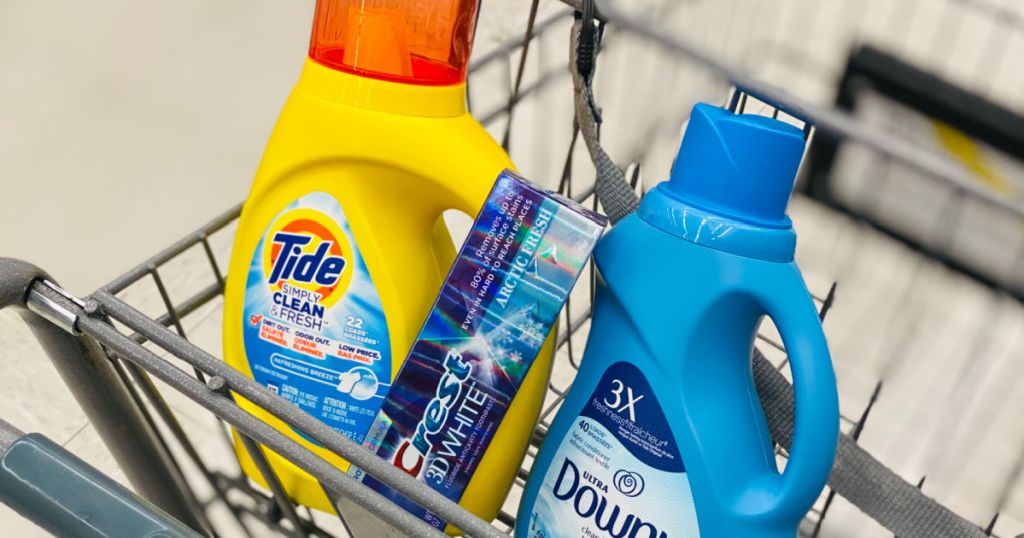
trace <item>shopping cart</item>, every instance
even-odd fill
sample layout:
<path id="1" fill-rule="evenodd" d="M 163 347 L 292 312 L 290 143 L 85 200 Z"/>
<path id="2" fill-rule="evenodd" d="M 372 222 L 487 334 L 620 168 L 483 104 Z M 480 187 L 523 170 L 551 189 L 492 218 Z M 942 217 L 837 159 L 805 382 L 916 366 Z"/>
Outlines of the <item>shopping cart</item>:
<path id="1" fill-rule="evenodd" d="M 75 298 L 39 269 L 15 260 L 0 261 L 0 306 L 18 307 L 138 494 L 192 529 L 214 536 L 250 535 L 329 536 L 347 533 L 345 523 L 291 504 L 263 455 L 264 448 L 277 452 L 317 478 L 331 497 L 352 500 L 405 535 L 441 535 L 237 406 L 230 393 L 240 394 L 473 536 L 504 537 L 514 527 L 516 507 L 534 455 L 575 374 L 586 336 L 595 275 L 588 270 L 565 308 L 549 393 L 527 457 L 502 512 L 494 523 L 480 520 L 226 365 L 219 357 L 219 333 L 225 263 L 240 208 L 236 206 L 87 297 Z M 682 124 L 695 100 L 719 102 L 739 111 L 777 116 L 803 127 L 811 139 L 819 132 L 864 148 L 955 190 L 957 195 L 1020 216 L 1020 205 L 973 187 L 970 174 L 955 163 L 824 103 L 822 86 L 835 69 L 803 54 L 815 44 L 813 33 L 849 24 L 852 1 L 832 15 L 838 23 L 827 24 L 818 1 L 796 0 L 766 9 L 764 3 L 739 0 L 727 8 L 711 2 L 660 2 L 642 17 L 636 6 L 563 0 L 567 7 L 533 3 L 525 34 L 476 57 L 470 68 L 470 104 L 474 112 L 529 175 L 583 203 L 598 205 L 591 158 L 599 160 L 595 148 L 623 169 L 620 180 L 642 194 L 645 178 L 665 178 Z M 884 468 L 857 445 L 882 393 L 882 385 L 875 379 L 854 385 L 855 398 L 844 393 L 842 427 L 846 439 L 833 480 L 800 529 L 803 536 L 827 535 L 829 517 L 864 523 L 869 517 L 879 521 L 866 532 L 899 531 L 899 536 L 928 536 L 940 527 L 947 536 L 995 536 L 999 511 L 1009 508 L 1022 466 L 1017 461 L 996 507 L 981 521 L 967 521 L 915 489 L 921 482 L 906 482 L 890 472 L 867 499 L 863 482 L 878 478 Z M 769 325 L 758 336 L 758 387 L 778 422 L 773 422 L 780 466 L 785 462 L 787 397 L 785 348 Z M 574 28 L 602 42 L 596 62 L 575 64 L 597 72 L 592 107 L 574 122 L 573 77 L 565 52 Z M 864 221 L 834 216 L 829 208 L 802 196 L 794 201 L 798 229 L 801 215 L 823 213 L 838 234 L 865 235 Z M 233 459 L 228 424 L 240 433 L 269 487 L 265 490 L 246 479 Z M 1004 25 L 1008 12 L 974 0 L 935 1 L 946 13 L 968 8 Z M 809 281 L 823 320 L 836 302 L 836 283 L 827 277 Z M 499 96 L 480 91 L 490 76 L 509 91 Z M 797 69 L 804 72 L 788 93 L 778 89 Z M 671 21 L 704 21 L 685 33 L 672 26 Z M 20 438 L 20 432 L 0 427 L 0 441 Z M 193 417 L 212 412 L 205 429 L 196 428 Z M 999 530 L 1002 537 L 1024 530 L 1023 524 Z M 898 12 L 892 20 L 912 20 L 913 14 Z M 845 515 L 836 516 L 840 502 L 848 502 Z M 143 503 L 128 496 L 124 503 Z"/>

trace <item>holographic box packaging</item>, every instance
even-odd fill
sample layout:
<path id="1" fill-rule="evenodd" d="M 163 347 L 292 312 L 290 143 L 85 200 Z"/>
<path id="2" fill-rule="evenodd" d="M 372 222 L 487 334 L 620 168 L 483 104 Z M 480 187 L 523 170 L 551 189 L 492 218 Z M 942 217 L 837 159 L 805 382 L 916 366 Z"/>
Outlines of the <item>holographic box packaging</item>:
<path id="1" fill-rule="evenodd" d="M 605 226 L 606 218 L 556 194 L 546 192 L 507 170 L 500 175 L 458 255 L 438 297 L 364 440 L 364 446 L 454 501 L 459 500 L 590 255 Z M 354 466 L 349 473 L 441 530 L 446 523 Z"/>

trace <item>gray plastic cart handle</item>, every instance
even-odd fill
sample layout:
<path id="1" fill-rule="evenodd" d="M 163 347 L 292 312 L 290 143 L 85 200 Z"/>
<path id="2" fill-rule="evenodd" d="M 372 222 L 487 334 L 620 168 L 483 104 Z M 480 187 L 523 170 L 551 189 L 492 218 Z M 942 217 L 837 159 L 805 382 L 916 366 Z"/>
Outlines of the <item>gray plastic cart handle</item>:
<path id="1" fill-rule="evenodd" d="M 35 433 L 26 435 L 0 418 L 0 501 L 57 537 L 103 537 L 189 538 L 200 537 L 194 531 L 127 489 L 42 435 Z"/>

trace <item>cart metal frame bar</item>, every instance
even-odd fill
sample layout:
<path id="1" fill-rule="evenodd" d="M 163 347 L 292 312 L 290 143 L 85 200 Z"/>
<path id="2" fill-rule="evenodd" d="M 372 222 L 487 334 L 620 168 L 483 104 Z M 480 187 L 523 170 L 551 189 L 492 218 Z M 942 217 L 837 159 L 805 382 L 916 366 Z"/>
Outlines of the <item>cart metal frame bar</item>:
<path id="1" fill-rule="evenodd" d="M 225 280 L 208 239 L 236 220 L 242 207 L 238 204 L 196 231 L 120 276 L 83 301 L 66 293 L 35 267 L 16 260 L 0 259 L 0 307 L 18 307 L 137 491 L 194 528 L 217 535 L 205 520 L 204 510 L 187 485 L 148 409 L 154 409 L 186 452 L 192 447 L 182 430 L 173 428 L 173 416 L 148 378 L 151 374 L 201 405 L 253 441 L 248 448 L 259 457 L 262 445 L 284 456 L 318 478 L 330 492 L 350 499 L 409 535 L 444 536 L 238 406 L 229 395 L 233 390 L 471 535 L 498 538 L 508 535 L 383 461 L 345 437 L 187 340 L 181 320 L 222 294 Z M 947 159 L 861 123 L 849 115 L 807 103 L 775 87 L 763 84 L 691 43 L 622 12 L 609 2 L 599 0 L 596 16 L 615 29 L 647 39 L 667 50 L 696 62 L 721 79 L 735 84 L 739 91 L 842 138 L 854 140 L 924 173 L 929 178 L 951 185 L 959 192 L 1024 217 L 1024 210 L 975 187 L 962 168 Z M 241 520 L 240 514 L 254 515 L 273 525 L 283 515 L 291 525 L 274 527 L 284 533 L 324 535 L 311 521 L 282 506 L 291 504 L 280 488 L 273 488 L 273 469 L 269 469 L 270 497 L 250 488 L 243 474 L 235 477 L 205 472 L 216 491 L 238 488 L 257 499 L 278 505 L 278 515 L 256 514 L 221 497 Z M 177 305 L 171 300 L 159 270 L 168 262 L 196 247 L 203 248 L 214 282 Z M 530 40 L 571 16 L 574 10 L 564 10 L 532 25 L 532 33 L 507 42 L 470 65 L 473 73 L 496 61 L 512 67 L 511 55 Z M 152 320 L 116 296 L 147 277 L 153 279 L 167 312 Z M 486 123 L 512 114 L 519 100 L 568 72 L 563 68 L 542 73 L 532 84 L 509 92 L 509 103 L 478 114 Z M 569 320 L 567 308 L 565 330 L 559 335 L 558 349 L 568 348 L 572 367 L 579 367 L 570 339 L 589 319 L 589 310 Z M 544 411 L 532 444 L 536 448 L 544 438 L 544 420 L 550 419 L 568 388 L 549 386 L 556 398 Z M 140 345 L 149 341 L 189 365 L 188 372 Z M 859 434 L 868 416 L 867 410 L 859 418 L 842 417 L 844 429 Z M 569 195 L 573 148 L 570 144 L 562 186 Z M 593 184 L 571 196 L 579 202 L 594 200 Z M 502 511 L 497 520 L 511 529 L 516 518 Z M 821 509 L 811 510 L 819 525 L 831 504 L 827 501 Z M 832 291 L 826 298 L 816 298 L 825 312 L 833 298 Z M 582 9 L 583 0 L 561 0 L 575 10 Z M 759 340 L 782 350 L 782 345 L 759 335 Z M 524 482 L 528 472 L 522 469 L 516 483 Z M 112 321 L 125 325 L 127 332 L 116 327 Z M 0 434 L 0 452 L 6 441 Z"/>

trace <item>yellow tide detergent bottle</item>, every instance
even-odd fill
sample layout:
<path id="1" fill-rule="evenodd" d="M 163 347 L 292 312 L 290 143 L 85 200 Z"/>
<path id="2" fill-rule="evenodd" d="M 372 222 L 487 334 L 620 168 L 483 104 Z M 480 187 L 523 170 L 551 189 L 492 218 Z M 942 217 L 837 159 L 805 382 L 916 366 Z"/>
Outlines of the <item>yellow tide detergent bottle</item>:
<path id="1" fill-rule="evenodd" d="M 286 103 L 266 149 L 239 224 L 225 293 L 224 346 L 228 363 L 359 443 L 374 419 L 435 298 L 456 254 L 441 213 L 451 208 L 475 216 L 502 170 L 512 166 L 504 152 L 467 112 L 465 79 L 477 8 L 477 0 L 379 0 L 317 0 L 309 57 L 297 85 Z M 542 403 L 551 364 L 553 337 L 549 337 L 463 496 L 463 506 L 484 519 L 494 519 L 526 450 Z M 317 481 L 285 459 L 268 451 L 270 462 L 293 501 L 324 511 L 335 512 Z M 242 406 L 345 471 L 350 464 L 240 397 Z M 247 453 L 236 441 L 236 452 L 248 477 L 264 483 Z"/>

